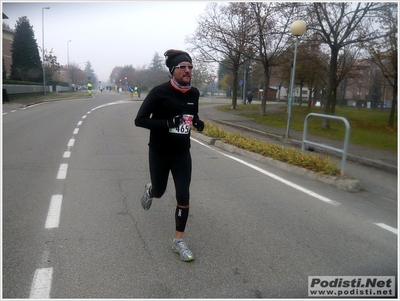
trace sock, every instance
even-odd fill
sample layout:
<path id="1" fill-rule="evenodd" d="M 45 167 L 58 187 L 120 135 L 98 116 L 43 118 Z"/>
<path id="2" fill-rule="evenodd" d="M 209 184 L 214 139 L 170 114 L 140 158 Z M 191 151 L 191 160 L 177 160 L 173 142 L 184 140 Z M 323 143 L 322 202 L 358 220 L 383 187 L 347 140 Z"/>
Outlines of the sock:
<path id="1" fill-rule="evenodd" d="M 189 208 L 181 208 L 178 206 L 177 205 L 175 215 L 176 227 L 176 231 L 180 232 L 184 232 L 185 230 L 185 228 L 188 217 L 189 212 Z"/>

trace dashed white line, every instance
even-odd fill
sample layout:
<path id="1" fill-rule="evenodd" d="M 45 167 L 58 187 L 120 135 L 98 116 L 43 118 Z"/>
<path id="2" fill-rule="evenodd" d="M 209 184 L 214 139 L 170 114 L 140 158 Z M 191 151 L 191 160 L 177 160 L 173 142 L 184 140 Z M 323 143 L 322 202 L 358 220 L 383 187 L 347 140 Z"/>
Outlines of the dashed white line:
<path id="1" fill-rule="evenodd" d="M 57 175 L 57 179 L 66 179 L 67 172 L 68 166 L 68 164 L 61 164 Z"/>
<path id="2" fill-rule="evenodd" d="M 398 233 L 398 229 L 391 227 L 383 223 L 375 223 L 375 225 L 376 225 L 395 234 L 397 235 Z"/>
<path id="3" fill-rule="evenodd" d="M 36 270 L 34 276 L 33 281 L 31 286 L 30 299 L 50 299 L 51 286 L 52 282 L 53 268 L 40 268 Z M 52 196 L 48 213 L 45 226 L 46 229 L 57 228 L 59 225 L 63 195 L 57 194 Z M 57 179 L 66 179 L 68 164 L 61 164 L 57 175 Z M 68 143 L 68 150 L 63 153 L 63 158 L 69 158 L 71 154 L 70 148 L 74 145 L 75 139 L 70 139 Z M 76 128 L 73 133 L 74 135 L 78 134 L 79 130 L 80 129 Z M 49 256 L 48 251 L 45 251 L 44 256 L 46 259 Z M 82 124 L 82 120 L 77 123 L 78 127 Z M 88 116 L 84 115 L 81 119 L 85 119 Z M 88 115 L 91 111 L 87 113 Z"/>
<path id="4" fill-rule="evenodd" d="M 40 268 L 35 271 L 33 282 L 31 287 L 30 298 L 31 299 L 49 299 L 50 297 L 51 285 L 52 280 L 53 268 Z"/>
<path id="5" fill-rule="evenodd" d="M 53 195 L 51 199 L 49 210 L 46 221 L 45 228 L 48 229 L 53 228 L 57 228 L 59 225 L 62 201 L 63 196 L 61 195 Z"/>
<path id="6" fill-rule="evenodd" d="M 70 139 L 67 146 L 72 147 L 74 145 L 75 139 Z"/>

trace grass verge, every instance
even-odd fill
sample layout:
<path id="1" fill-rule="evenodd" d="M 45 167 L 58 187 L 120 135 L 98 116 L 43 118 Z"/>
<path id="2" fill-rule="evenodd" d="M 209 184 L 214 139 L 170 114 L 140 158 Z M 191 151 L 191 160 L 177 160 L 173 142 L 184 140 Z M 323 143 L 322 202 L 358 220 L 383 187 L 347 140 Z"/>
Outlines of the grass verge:
<path id="1" fill-rule="evenodd" d="M 346 118 L 350 124 L 350 142 L 361 145 L 374 148 L 397 152 L 398 148 L 397 140 L 398 141 L 397 117 L 396 115 L 395 126 L 388 126 L 390 110 L 376 110 L 363 108 L 359 109 L 357 108 L 337 107 L 335 115 Z M 260 114 L 259 104 L 250 104 L 244 105 L 242 104 L 237 106 L 236 110 L 239 115 L 247 118 L 251 118 L 263 125 L 286 128 L 287 121 L 286 105 L 280 106 L 280 111 L 269 112 L 267 107 L 267 113 L 265 117 Z M 346 129 L 344 123 L 339 120 L 330 120 L 330 128 L 326 129 L 322 128 L 322 118 L 310 117 L 308 127 L 308 133 L 319 136 L 326 137 L 331 139 L 343 141 Z M 305 104 L 301 107 L 295 104 L 292 108 L 291 129 L 302 132 L 304 127 L 304 120 L 309 113 L 316 113 L 323 114 L 323 109 L 320 107 L 312 107 L 310 111 Z M 215 108 L 222 111 L 230 111 L 230 105 L 222 105 Z"/>
<path id="2" fill-rule="evenodd" d="M 205 121 L 205 127 L 202 133 L 203 134 L 212 138 L 219 138 L 224 142 L 235 146 L 239 148 L 243 149 L 293 165 L 301 167 L 321 174 L 333 176 L 341 176 L 341 171 L 335 162 L 331 162 L 329 157 L 323 157 L 312 154 L 308 154 L 297 150 L 292 147 L 284 147 L 268 142 L 261 141 L 254 138 L 246 137 L 240 134 L 228 132 L 220 127 Z"/>
<path id="3" fill-rule="evenodd" d="M 9 101 L 12 102 L 24 101 L 37 102 L 42 102 L 50 100 L 64 99 L 66 98 L 70 99 L 77 98 L 88 98 L 90 97 L 86 91 L 79 91 L 75 92 L 64 92 L 58 93 L 54 92 L 48 93 L 45 95 L 41 93 L 36 93 L 16 94 L 12 94 L 8 95 Z"/>

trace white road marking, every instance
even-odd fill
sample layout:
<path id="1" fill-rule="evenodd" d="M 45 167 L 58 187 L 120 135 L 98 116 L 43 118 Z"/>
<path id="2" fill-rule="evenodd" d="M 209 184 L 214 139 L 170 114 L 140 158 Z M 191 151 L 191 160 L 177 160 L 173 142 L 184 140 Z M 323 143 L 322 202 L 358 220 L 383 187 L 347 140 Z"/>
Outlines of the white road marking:
<path id="1" fill-rule="evenodd" d="M 68 164 L 61 164 L 57 175 L 57 179 L 66 179 L 67 170 L 68 168 Z"/>
<path id="2" fill-rule="evenodd" d="M 75 139 L 70 139 L 67 146 L 72 147 L 74 145 Z"/>
<path id="3" fill-rule="evenodd" d="M 60 225 L 59 224 L 61 209 L 62 200 L 63 196 L 61 195 L 53 195 L 51 199 L 51 201 L 46 221 L 45 228 L 47 229 L 52 228 L 56 228 Z"/>
<path id="4" fill-rule="evenodd" d="M 226 154 L 215 149 L 206 144 L 203 143 L 197 140 L 198 139 L 190 138 L 196 142 L 221 154 L 224 156 L 236 161 L 249 167 L 263 174 L 268 176 L 289 186 L 309 195 L 322 201 L 334 206 L 336 206 L 340 205 L 340 203 L 320 195 L 314 192 L 282 178 L 276 175 L 244 161 L 233 156 Z"/>
<path id="5" fill-rule="evenodd" d="M 30 294 L 30 299 L 49 299 L 50 297 L 51 285 L 52 280 L 53 268 L 40 268 L 42 269 L 37 269 L 35 272 Z"/>
<path id="6" fill-rule="evenodd" d="M 398 229 L 391 227 L 383 223 L 375 223 L 375 225 L 376 225 L 395 234 L 397 235 L 398 233 Z"/>
<path id="7" fill-rule="evenodd" d="M 31 288 L 30 299 L 50 299 L 51 286 L 52 280 L 53 268 L 49 268 L 41 268 L 36 270 L 34 276 Z M 45 226 L 46 229 L 57 228 L 59 225 L 63 195 L 58 194 L 52 196 L 48 213 Z M 68 164 L 61 164 L 57 175 L 57 179 L 66 179 Z M 68 151 L 64 152 L 63 157 L 68 159 L 71 155 L 70 148 L 74 145 L 75 139 L 70 139 L 68 145 Z M 47 258 L 51 255 L 46 250 L 43 257 Z M 74 135 L 78 134 L 79 129 L 75 127 Z M 123 101 L 119 101 L 111 104 L 123 103 Z M 95 108 L 87 114 L 98 108 L 103 107 L 104 105 Z M 78 126 L 82 125 L 82 121 L 78 121 Z M 86 115 L 81 118 L 83 119 L 86 118 Z M 8 113 L 3 113 L 4 115 Z"/>

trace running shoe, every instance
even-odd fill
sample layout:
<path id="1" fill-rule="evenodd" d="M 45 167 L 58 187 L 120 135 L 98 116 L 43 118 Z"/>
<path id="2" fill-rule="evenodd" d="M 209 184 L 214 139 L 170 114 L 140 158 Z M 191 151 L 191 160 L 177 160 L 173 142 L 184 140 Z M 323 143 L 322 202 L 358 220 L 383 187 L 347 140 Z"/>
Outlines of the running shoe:
<path id="1" fill-rule="evenodd" d="M 190 261 L 194 260 L 194 258 L 193 253 L 189 250 L 184 241 L 182 241 L 176 242 L 176 239 L 173 240 L 172 248 L 176 253 L 180 254 L 180 259 L 183 261 Z"/>
<path id="2" fill-rule="evenodd" d="M 152 183 L 147 183 L 145 186 L 145 190 L 143 195 L 141 199 L 141 203 L 144 210 L 149 210 L 152 204 L 153 197 L 150 196 L 150 189 L 152 185 L 150 184 Z"/>

